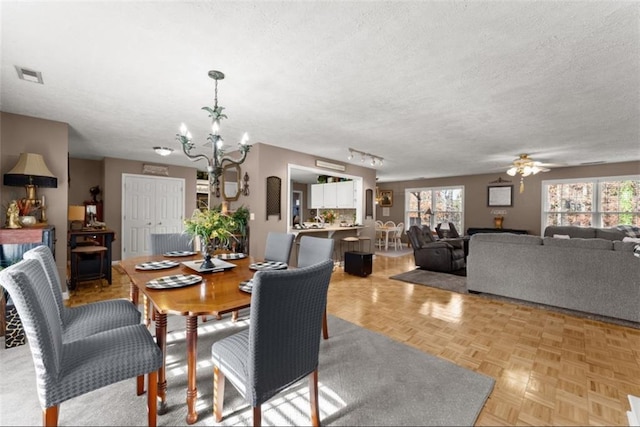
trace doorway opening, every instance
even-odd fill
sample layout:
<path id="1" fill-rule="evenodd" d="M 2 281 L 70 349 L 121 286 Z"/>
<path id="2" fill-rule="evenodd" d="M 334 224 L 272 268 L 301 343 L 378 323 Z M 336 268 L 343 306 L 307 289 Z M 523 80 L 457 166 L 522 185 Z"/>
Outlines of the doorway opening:
<path id="1" fill-rule="evenodd" d="M 301 224 L 304 220 L 304 210 L 302 205 L 303 201 L 303 191 L 292 190 L 291 207 L 292 211 L 291 213 L 292 221 L 291 225 L 295 226 L 297 224 Z"/>

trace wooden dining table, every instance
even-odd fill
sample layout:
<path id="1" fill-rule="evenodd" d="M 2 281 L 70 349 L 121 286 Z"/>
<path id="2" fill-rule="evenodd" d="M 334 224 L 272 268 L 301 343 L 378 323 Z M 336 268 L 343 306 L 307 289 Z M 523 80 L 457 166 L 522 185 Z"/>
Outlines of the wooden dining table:
<path id="1" fill-rule="evenodd" d="M 158 375 L 158 414 L 165 413 L 167 409 L 166 400 L 167 383 L 166 378 L 167 314 L 183 315 L 186 320 L 187 368 L 188 383 L 186 396 L 187 410 L 186 422 L 191 425 L 197 421 L 196 403 L 197 391 L 196 380 L 197 326 L 199 316 L 213 315 L 218 316 L 225 313 L 234 312 L 234 321 L 238 312 L 236 311 L 250 306 L 251 295 L 239 290 L 239 282 L 251 279 L 255 272 L 248 267 L 254 262 L 251 257 L 235 260 L 224 260 L 237 266 L 223 272 L 207 273 L 199 273 L 181 263 L 185 261 L 203 260 L 202 254 L 180 257 L 167 257 L 160 255 L 137 257 L 119 261 L 120 265 L 129 277 L 131 282 L 130 291 L 130 299 L 137 307 L 141 291 L 148 299 L 153 307 L 156 332 L 156 339 L 165 359 Z M 166 289 L 151 289 L 145 285 L 150 281 L 164 276 L 198 274 L 203 278 L 200 283 L 183 287 Z M 168 260 L 179 262 L 179 266 L 157 270 L 136 270 L 136 265 L 147 262 Z"/>

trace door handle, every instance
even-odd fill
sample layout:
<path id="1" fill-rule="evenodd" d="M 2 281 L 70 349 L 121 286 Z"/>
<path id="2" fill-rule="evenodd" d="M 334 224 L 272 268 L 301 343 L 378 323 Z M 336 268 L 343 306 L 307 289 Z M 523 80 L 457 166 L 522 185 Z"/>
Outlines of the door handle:
<path id="1" fill-rule="evenodd" d="M 150 222 L 145 225 L 151 226 L 153 224 Z"/>

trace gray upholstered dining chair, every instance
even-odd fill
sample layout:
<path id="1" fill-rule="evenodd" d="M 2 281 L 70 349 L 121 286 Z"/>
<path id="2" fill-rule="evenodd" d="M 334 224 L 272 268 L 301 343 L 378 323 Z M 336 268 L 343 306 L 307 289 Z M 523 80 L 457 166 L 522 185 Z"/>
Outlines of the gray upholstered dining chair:
<path id="1" fill-rule="evenodd" d="M 266 242 L 264 260 L 269 261 L 289 263 L 293 243 L 295 236 L 292 234 L 276 232 L 268 232 Z"/>
<path id="2" fill-rule="evenodd" d="M 62 327 L 62 337 L 64 342 L 70 342 L 103 331 L 124 326 L 140 324 L 141 313 L 131 302 L 125 299 L 114 299 L 101 301 L 70 308 L 66 306 L 63 301 L 61 282 L 53 255 L 48 246 L 40 245 L 24 253 L 23 259 L 37 259 L 43 268 L 55 302 L 60 323 Z"/>
<path id="3" fill-rule="evenodd" d="M 161 255 L 167 252 L 174 251 L 193 251 L 193 240 L 190 235 L 183 233 L 150 233 L 150 245 L 151 255 Z"/>
<path id="4" fill-rule="evenodd" d="M 43 412 L 43 426 L 56 426 L 58 422 L 58 409 L 62 402 L 123 380 L 135 377 L 141 378 L 148 374 L 147 408 L 149 426 L 155 426 L 157 416 L 157 375 L 163 361 L 163 355 L 147 328 L 141 324 L 112 329 L 67 342 L 63 341 L 63 331 L 56 302 L 52 294 L 45 271 L 40 262 L 34 259 L 25 259 L 0 271 L 0 284 L 10 293 L 23 324 L 34 362 L 38 396 Z M 109 405 L 108 396 L 104 395 L 104 405 Z M 143 390 L 138 389 L 138 394 L 142 394 Z"/>
<path id="5" fill-rule="evenodd" d="M 168 252 L 177 251 L 193 251 L 194 244 L 191 236 L 185 233 L 150 233 L 150 245 L 151 255 L 161 255 Z M 150 321 L 153 317 L 153 313 L 151 309 L 150 304 L 146 296 L 143 296 L 143 303 L 145 324 L 149 325 Z M 203 316 L 203 321 L 206 320 L 206 316 Z"/>
<path id="6" fill-rule="evenodd" d="M 298 268 L 316 264 L 325 260 L 332 260 L 334 245 L 334 240 L 331 238 L 324 238 L 308 236 L 302 236 L 300 240 L 300 244 L 298 256 Z M 329 338 L 328 329 L 326 307 L 323 315 L 322 332 L 324 340 Z"/>
<path id="7" fill-rule="evenodd" d="M 301 237 L 298 258 L 297 267 L 305 267 L 329 259 L 333 259 L 334 240 L 331 238 L 314 237 L 305 235 Z"/>
<path id="8" fill-rule="evenodd" d="M 227 378 L 253 408 L 253 426 L 261 426 L 261 405 L 290 385 L 308 376 L 312 425 L 320 425 L 318 398 L 318 369 L 321 321 L 323 312 L 326 306 L 327 292 L 334 264 L 331 259 L 326 261 L 306 267 L 287 270 L 258 271 L 255 275 L 250 310 L 251 321 L 249 328 L 214 343 L 212 347 L 212 358 L 214 366 L 214 419 L 219 423 L 222 419 L 225 378 Z"/>

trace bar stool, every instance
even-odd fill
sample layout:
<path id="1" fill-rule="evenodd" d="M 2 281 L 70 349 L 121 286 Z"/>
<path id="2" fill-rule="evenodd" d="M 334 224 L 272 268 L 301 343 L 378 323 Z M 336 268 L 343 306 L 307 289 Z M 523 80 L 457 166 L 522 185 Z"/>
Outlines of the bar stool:
<path id="1" fill-rule="evenodd" d="M 367 242 L 368 246 L 368 250 L 369 254 L 371 252 L 372 244 L 372 240 L 370 237 L 366 236 L 358 236 L 359 244 L 360 251 L 363 251 L 363 246 L 364 242 Z"/>
<path id="2" fill-rule="evenodd" d="M 100 288 L 103 289 L 102 279 L 106 278 L 104 271 L 104 260 L 108 249 L 104 246 L 98 246 L 93 245 L 89 246 L 78 246 L 71 250 L 71 256 L 75 258 L 76 271 L 71 273 L 75 275 L 75 280 L 77 285 L 80 281 L 99 280 L 100 282 Z M 80 267 L 80 260 L 83 255 L 98 255 L 100 262 L 100 268 L 97 274 L 93 273 L 88 273 L 81 276 L 79 275 Z"/>

